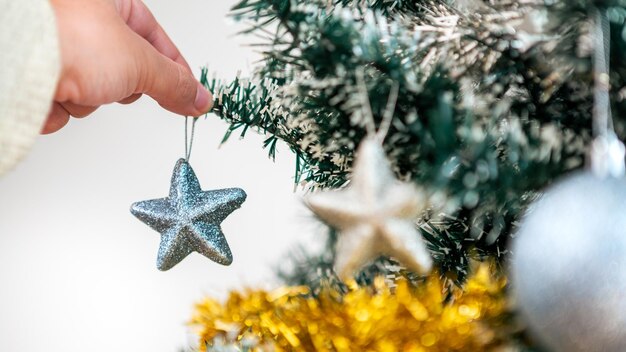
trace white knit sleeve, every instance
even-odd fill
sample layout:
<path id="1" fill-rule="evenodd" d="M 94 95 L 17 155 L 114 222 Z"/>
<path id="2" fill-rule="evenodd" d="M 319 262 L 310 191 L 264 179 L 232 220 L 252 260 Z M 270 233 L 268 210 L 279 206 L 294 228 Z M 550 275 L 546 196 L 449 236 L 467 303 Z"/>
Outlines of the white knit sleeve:
<path id="1" fill-rule="evenodd" d="M 60 55 L 56 24 L 53 10 L 48 0 L 0 0 L 0 174 L 5 173 L 27 154 L 39 133 L 50 109 L 60 72 Z"/>

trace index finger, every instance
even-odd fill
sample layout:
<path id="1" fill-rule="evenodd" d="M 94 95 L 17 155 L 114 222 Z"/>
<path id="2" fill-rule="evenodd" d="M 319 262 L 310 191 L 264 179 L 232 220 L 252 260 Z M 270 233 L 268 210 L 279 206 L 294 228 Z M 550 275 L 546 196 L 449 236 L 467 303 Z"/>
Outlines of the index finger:
<path id="1" fill-rule="evenodd" d="M 129 28 L 149 42 L 157 51 L 191 71 L 190 67 L 178 49 L 161 26 L 156 20 L 154 16 L 144 3 L 140 0 L 116 0 L 117 9 Z"/>

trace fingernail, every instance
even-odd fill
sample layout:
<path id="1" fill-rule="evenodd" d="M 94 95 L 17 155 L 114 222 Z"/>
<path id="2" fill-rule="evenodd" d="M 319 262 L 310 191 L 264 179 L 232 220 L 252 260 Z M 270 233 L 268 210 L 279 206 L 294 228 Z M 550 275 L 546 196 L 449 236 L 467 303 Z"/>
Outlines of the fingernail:
<path id="1" fill-rule="evenodd" d="M 212 98 L 210 93 L 200 84 L 198 86 L 194 104 L 195 108 L 201 112 L 201 113 L 205 113 L 209 111 L 212 106 Z"/>

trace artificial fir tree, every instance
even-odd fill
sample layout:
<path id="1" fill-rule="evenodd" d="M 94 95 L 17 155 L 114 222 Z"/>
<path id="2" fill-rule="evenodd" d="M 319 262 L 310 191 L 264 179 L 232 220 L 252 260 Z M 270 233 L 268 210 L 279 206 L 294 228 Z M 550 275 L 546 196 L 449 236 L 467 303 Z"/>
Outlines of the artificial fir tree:
<path id="1" fill-rule="evenodd" d="M 250 128 L 267 136 L 265 146 L 274 158 L 277 143 L 285 143 L 296 155 L 295 182 L 310 192 L 345 188 L 350 182 L 357 147 L 369 136 L 368 125 L 389 125 L 382 144 L 396 178 L 417 186 L 425 209 L 414 219 L 432 257 L 435 269 L 427 278 L 407 270 L 392 257 L 381 257 L 354 274 L 354 280 L 343 281 L 335 275 L 337 229 L 329 229 L 327 251 L 295 258 L 294 270 L 281 273 L 288 287 L 279 292 L 234 293 L 225 305 L 209 300 L 200 304 L 194 322 L 202 330 L 201 348 L 219 348 L 340 351 L 361 350 L 527 350 L 540 349 L 526 334 L 511 304 L 505 273 L 510 241 L 529 205 L 557 178 L 583 166 L 593 136 L 592 119 L 594 78 L 591 57 L 595 47 L 593 13 L 599 11 L 611 21 L 610 92 L 616 134 L 623 140 L 625 133 L 626 59 L 626 4 L 618 0 L 509 1 L 505 0 L 242 0 L 233 9 L 233 17 L 250 25 L 242 35 L 254 35 L 264 55 L 253 77 L 226 82 L 208 78 L 205 70 L 201 80 L 216 96 L 214 113 L 231 125 L 224 141 L 233 133 L 245 134 Z M 490 268 L 477 270 L 475 261 L 487 261 Z M 388 329 L 395 319 L 407 329 Z M 382 304 L 397 310 L 376 311 Z"/>

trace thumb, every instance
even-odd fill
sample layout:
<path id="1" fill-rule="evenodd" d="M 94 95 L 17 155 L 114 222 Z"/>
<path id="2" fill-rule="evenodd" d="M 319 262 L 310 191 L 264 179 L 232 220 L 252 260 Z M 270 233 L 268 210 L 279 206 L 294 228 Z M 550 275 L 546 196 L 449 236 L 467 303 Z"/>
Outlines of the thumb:
<path id="1" fill-rule="evenodd" d="M 210 92 L 203 87 L 195 78 L 189 69 L 165 56 L 161 54 L 149 44 L 146 49 L 147 53 L 147 60 L 145 60 L 143 69 L 139 70 L 144 77 L 140 77 L 139 82 L 143 82 L 144 86 L 139 88 L 142 92 L 150 96 L 154 99 L 164 108 L 177 114 L 193 116 L 199 116 L 209 111 L 213 103 L 213 98 Z"/>

